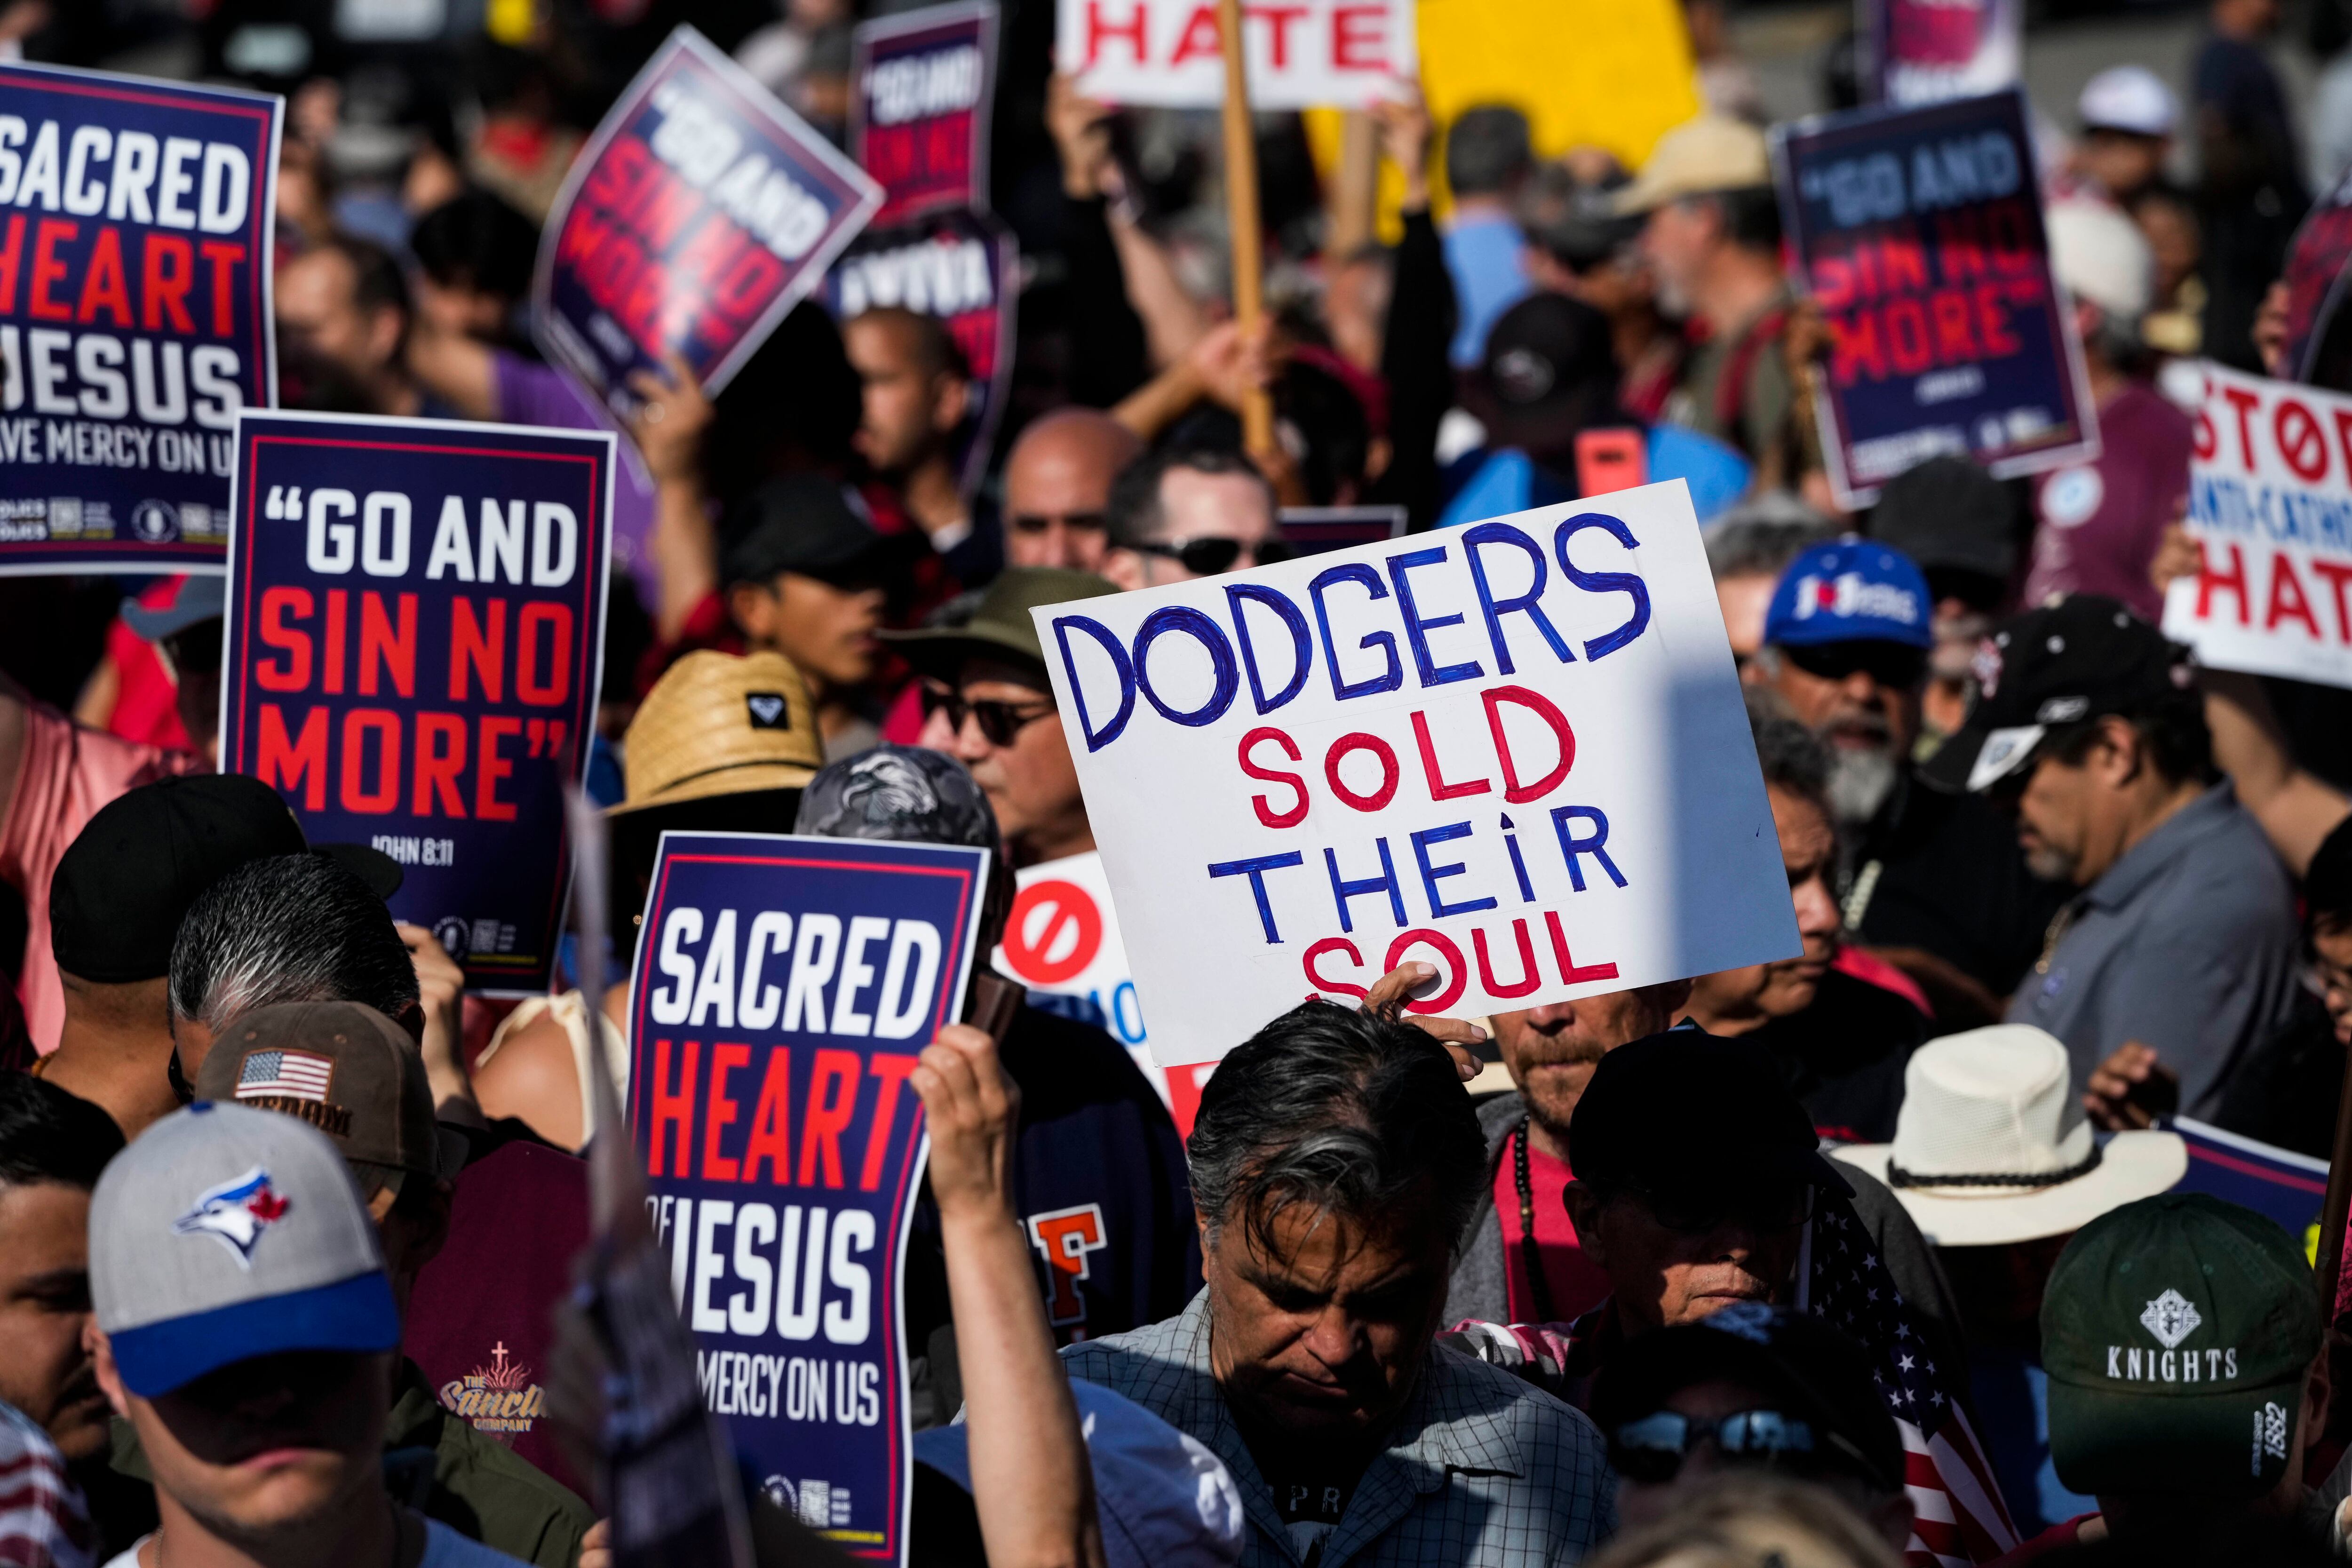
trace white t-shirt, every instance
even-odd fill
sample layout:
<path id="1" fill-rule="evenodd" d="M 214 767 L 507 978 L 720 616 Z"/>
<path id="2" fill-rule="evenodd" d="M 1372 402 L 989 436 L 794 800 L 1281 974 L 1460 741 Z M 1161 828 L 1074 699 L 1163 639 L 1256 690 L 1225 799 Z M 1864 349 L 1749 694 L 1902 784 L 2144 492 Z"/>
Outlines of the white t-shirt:
<path id="1" fill-rule="evenodd" d="M 470 1539 L 436 1521 L 425 1520 L 426 1543 L 417 1568 L 513 1568 L 519 1561 Z M 103 1568 L 141 1568 L 140 1552 L 153 1535 L 143 1536 L 105 1564 Z"/>

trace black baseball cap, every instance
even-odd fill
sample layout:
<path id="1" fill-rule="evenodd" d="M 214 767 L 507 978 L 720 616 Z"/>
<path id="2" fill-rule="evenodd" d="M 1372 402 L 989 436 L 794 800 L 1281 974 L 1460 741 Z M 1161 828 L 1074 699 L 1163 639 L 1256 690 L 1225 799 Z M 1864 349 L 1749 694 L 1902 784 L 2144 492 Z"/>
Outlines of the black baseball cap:
<path id="1" fill-rule="evenodd" d="M 1869 519 L 1868 536 L 1905 553 L 1927 574 L 1958 570 L 2005 583 L 2015 568 L 2018 550 L 2014 502 L 2007 487 L 1980 466 L 1964 458 L 1948 455 L 1928 458 L 1887 482 Z"/>
<path id="2" fill-rule="evenodd" d="M 1753 1301 L 1736 1301 L 1695 1322 L 1668 1327 L 1631 1339 L 1602 1369 L 1594 1386 L 1591 1415 L 1605 1435 L 1661 1409 L 1675 1392 L 1707 1382 L 1727 1381 L 1749 1385 L 1777 1402 L 1780 1413 L 1806 1420 L 1827 1440 L 1815 1449 L 1828 1465 L 1853 1471 L 1890 1492 L 1904 1489 L 1905 1468 L 1901 1439 L 1863 1349 L 1833 1326 L 1809 1311 Z"/>
<path id="3" fill-rule="evenodd" d="M 1541 454 L 1560 448 L 1583 428 L 1627 420 L 1618 411 L 1619 375 L 1609 320 L 1594 308 L 1559 294 L 1539 290 L 1510 307 L 1491 328 L 1481 363 L 1466 390 L 1466 405 L 1486 428 L 1492 445 Z"/>
<path id="4" fill-rule="evenodd" d="M 310 851 L 298 821 L 278 793 L 257 778 L 236 774 L 203 774 L 162 779 L 128 791 L 95 813 L 60 858 L 50 885 L 51 952 L 61 970 L 96 984 L 128 984 L 165 976 L 178 925 L 195 898 L 219 878 L 252 859 Z M 350 870 L 381 898 L 389 899 L 403 881 L 398 863 L 367 846 L 338 844 L 316 848 Z"/>
<path id="5" fill-rule="evenodd" d="M 1760 1045 L 1684 1026 L 1633 1041 L 1608 1052 L 1595 1068 L 1570 1121 L 1570 1163 L 1580 1181 L 1677 1197 L 1748 1190 L 1773 1178 L 1843 1194 L 1852 1189 L 1820 1151 L 1811 1120 L 1785 1083 L 1774 1057 Z"/>
<path id="6" fill-rule="evenodd" d="M 772 479 L 735 503 L 725 522 L 724 577 L 727 583 L 764 583 L 786 572 L 846 589 L 882 585 L 910 546 L 923 543 L 920 535 L 884 536 L 854 510 L 841 485 L 817 473 L 797 473 Z"/>
<path id="7" fill-rule="evenodd" d="M 98 984 L 125 984 L 164 976 L 180 921 L 196 897 L 220 877 L 252 859 L 306 851 L 305 837 L 292 813 L 277 793 L 257 778 L 234 773 L 166 778 L 128 791 L 95 813 L 60 858 L 50 886 L 51 951 L 61 970 Z"/>
<path id="8" fill-rule="evenodd" d="M 2137 715 L 2168 694 L 2188 689 L 2194 677 L 2188 652 L 2120 601 L 2083 594 L 2010 619 L 1981 642 L 1972 663 L 1972 692 L 1965 722 L 1919 770 L 1926 782 L 1947 792 L 1982 791 L 2032 765 L 2050 731 L 2107 715 Z"/>

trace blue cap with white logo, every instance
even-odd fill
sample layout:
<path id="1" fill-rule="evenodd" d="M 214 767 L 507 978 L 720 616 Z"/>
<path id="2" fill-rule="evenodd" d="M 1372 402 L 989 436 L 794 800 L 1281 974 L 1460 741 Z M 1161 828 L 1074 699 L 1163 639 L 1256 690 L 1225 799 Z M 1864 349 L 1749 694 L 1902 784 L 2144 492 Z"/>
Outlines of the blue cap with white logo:
<path id="1" fill-rule="evenodd" d="M 1921 571 L 1908 557 L 1882 544 L 1853 536 L 1807 549 L 1788 566 L 1774 591 L 1767 615 L 1764 641 L 1771 646 L 1801 647 L 1852 641 L 1886 641 L 1924 650 L 1932 646 L 1930 594 Z"/>

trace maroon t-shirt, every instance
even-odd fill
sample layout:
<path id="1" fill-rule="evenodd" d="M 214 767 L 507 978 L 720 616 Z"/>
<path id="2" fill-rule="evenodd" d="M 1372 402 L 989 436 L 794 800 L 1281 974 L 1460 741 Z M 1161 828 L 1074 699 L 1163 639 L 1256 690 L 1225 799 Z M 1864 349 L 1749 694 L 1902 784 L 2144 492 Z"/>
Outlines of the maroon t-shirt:
<path id="1" fill-rule="evenodd" d="M 443 1405 L 584 1498 L 590 1488 L 562 1462 L 548 1428 L 544 1388 L 554 1309 L 570 1289 L 572 1261 L 590 1240 L 590 1201 L 585 1162 L 543 1145 L 513 1141 L 468 1164 L 456 1181 L 448 1242 L 419 1275 L 410 1302 L 403 1348 L 424 1372 Z"/>
<path id="2" fill-rule="evenodd" d="M 2036 527 L 2032 560 L 2023 595 L 2028 605 L 2040 605 L 2054 595 L 2097 594 L 2118 599 L 2153 620 L 2161 616 L 2163 599 L 2148 575 L 2165 528 L 2174 521 L 2188 493 L 2192 427 L 2190 418 L 2150 387 L 2133 381 L 2098 411 L 2102 453 L 2095 462 L 2061 468 L 2042 476 L 2035 486 Z"/>

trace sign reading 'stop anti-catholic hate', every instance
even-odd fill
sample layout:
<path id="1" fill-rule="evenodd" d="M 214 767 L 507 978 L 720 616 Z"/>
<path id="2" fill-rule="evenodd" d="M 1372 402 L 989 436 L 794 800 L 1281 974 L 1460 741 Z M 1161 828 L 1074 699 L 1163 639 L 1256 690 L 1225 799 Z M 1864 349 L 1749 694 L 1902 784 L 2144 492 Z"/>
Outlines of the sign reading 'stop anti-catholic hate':
<path id="1" fill-rule="evenodd" d="M 220 571 L 226 552 L 237 412 L 275 403 L 271 251 L 281 100 L 273 96 L 50 68 L 0 63 L 0 573 Z"/>
<path id="2" fill-rule="evenodd" d="M 1356 999 L 1383 973 L 1411 961 L 1435 967 L 1412 1010 L 1470 1017 L 1786 957 L 1799 949 L 1782 861 L 1688 491 L 1678 480 L 1219 577 L 1034 611 L 1158 1059 L 1170 1066 L 1215 1059 L 1304 996 Z"/>
<path id="3" fill-rule="evenodd" d="M 549 353 L 625 418 L 636 404 L 628 378 L 640 371 L 667 378 L 666 356 L 680 355 L 709 393 L 719 391 L 872 215 L 883 194 L 865 174 L 690 26 L 679 26 L 631 83 L 578 157 L 551 212 L 541 242 L 534 289 L 534 326 Z"/>
<path id="4" fill-rule="evenodd" d="M 475 987 L 518 994 L 546 989 L 569 876 L 562 787 L 580 781 L 596 708 L 604 633 L 614 436 L 436 421 L 247 413 L 237 426 L 239 462 L 226 619 L 221 768 L 258 777 L 287 799 L 311 841 L 370 843 L 404 867 L 392 913 L 433 931 Z"/>
<path id="5" fill-rule="evenodd" d="M 1825 459 L 1841 503 L 1853 510 L 1872 501 L 1884 483 L 1933 455 L 1961 454 L 2003 478 L 2088 460 L 2099 453 L 2095 415 L 2070 307 L 2053 275 L 2021 95 L 2012 91 L 1908 110 L 1855 111 L 1776 127 L 1771 142 L 1782 214 L 1803 287 L 1820 309 L 1830 335 L 1817 405 Z"/>
<path id="6" fill-rule="evenodd" d="M 730 1424 L 739 1463 L 776 1504 L 853 1555 L 890 1563 L 905 1560 L 912 1438 L 901 1342 L 903 1251 L 926 1149 L 920 1101 L 907 1079 L 940 1029 L 961 1016 L 987 875 L 987 852 L 965 847 L 807 837 L 668 832 L 662 837 L 635 962 L 630 1020 L 632 1133 L 645 1160 L 654 1228 L 669 1253 L 678 1309 L 695 1336 L 705 1405 Z"/>
<path id="7" fill-rule="evenodd" d="M 2203 397 L 2194 423 L 2188 529 L 2200 548 L 2200 571 L 2168 585 L 2162 625 L 2168 635 L 2193 645 L 2202 664 L 2352 688 L 2352 396 L 2253 376 L 2200 361 Z"/>

